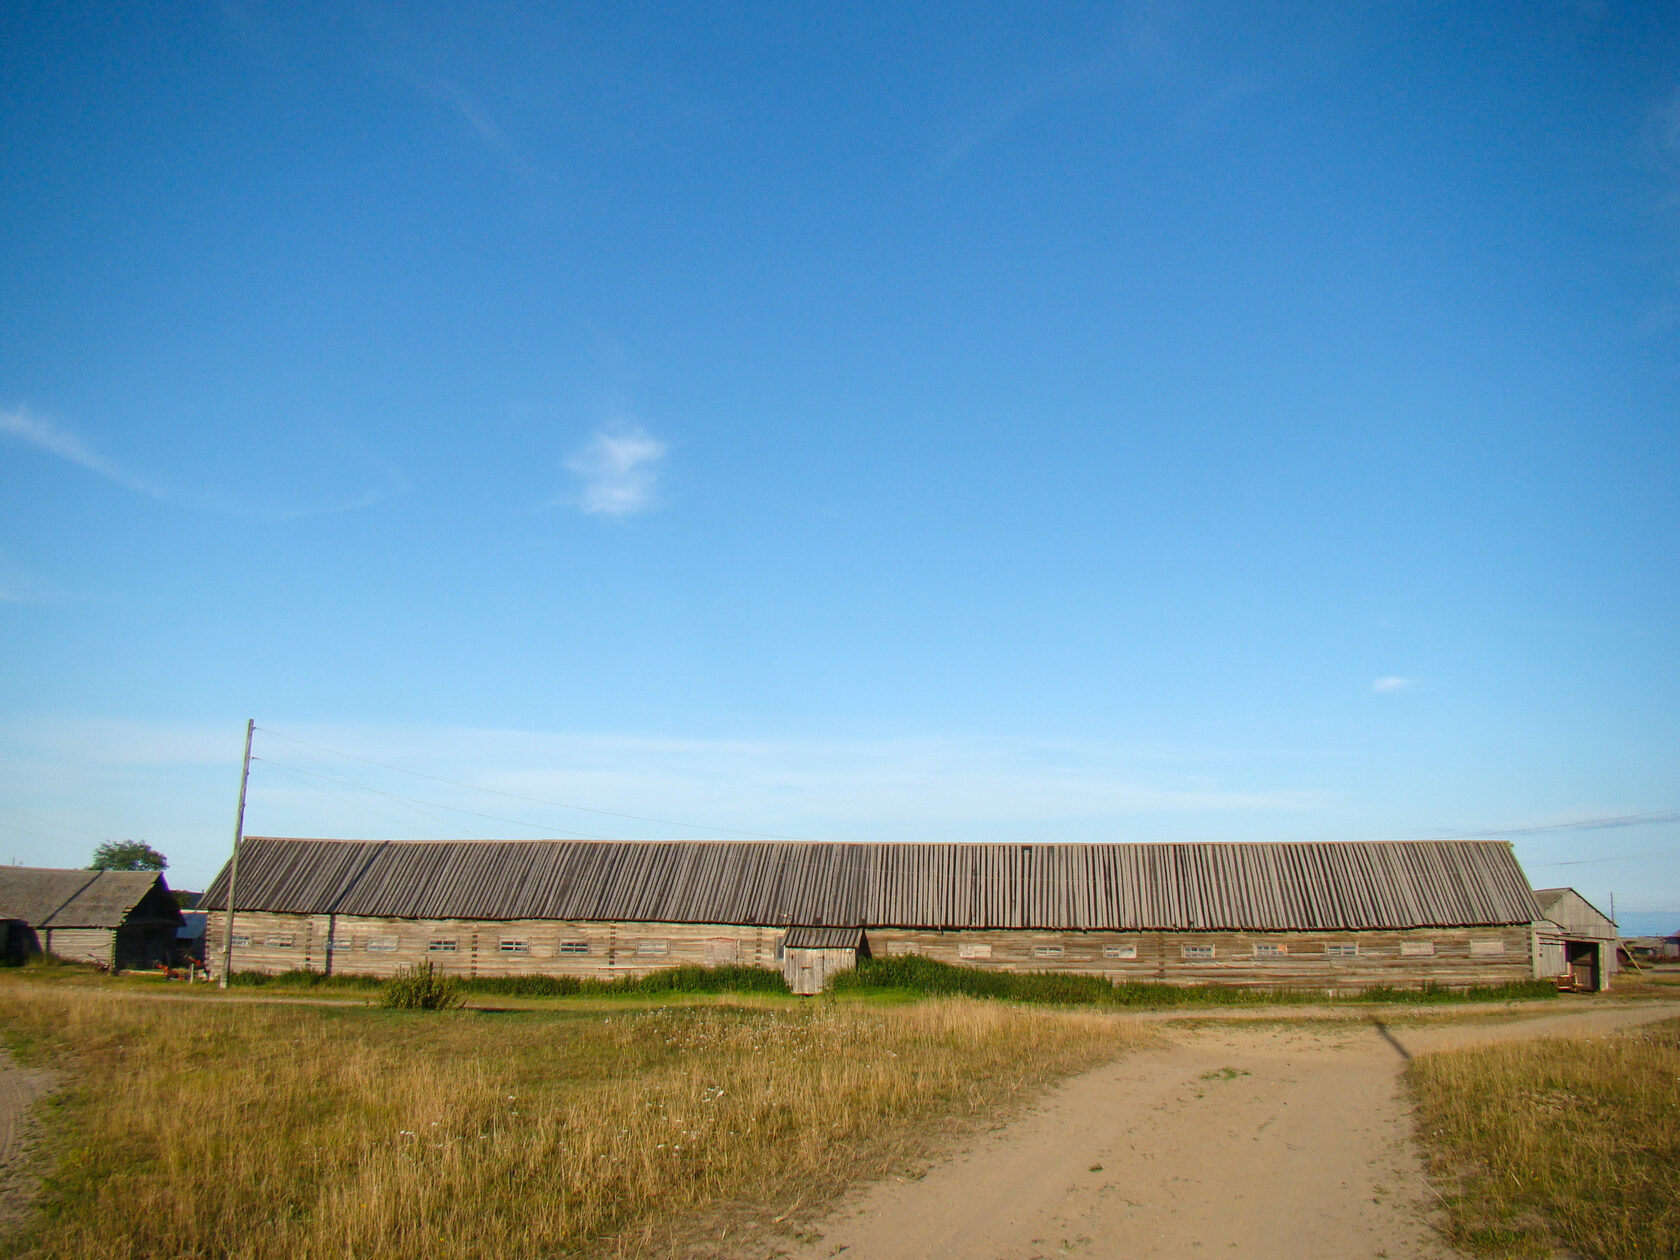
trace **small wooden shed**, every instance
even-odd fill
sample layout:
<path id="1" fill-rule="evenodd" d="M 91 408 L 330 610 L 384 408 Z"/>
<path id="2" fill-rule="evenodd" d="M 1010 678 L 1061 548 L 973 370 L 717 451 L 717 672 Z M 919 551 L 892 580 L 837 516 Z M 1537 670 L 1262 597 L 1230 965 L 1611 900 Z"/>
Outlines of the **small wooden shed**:
<path id="1" fill-rule="evenodd" d="M 88 962 L 114 970 L 144 968 L 173 961 L 177 953 L 176 933 L 182 922 L 180 910 L 161 873 L 15 867 L 0 867 L 0 919 L 12 919 L 13 953 L 49 954 L 71 961 Z"/>
<path id="2" fill-rule="evenodd" d="M 867 953 L 865 934 L 861 927 L 792 927 L 785 935 L 782 946 L 782 969 L 790 989 L 794 994 L 809 995 L 820 993 L 835 972 L 854 968 L 859 957 Z"/>
<path id="3" fill-rule="evenodd" d="M 1593 992 L 1608 990 L 1617 965 L 1619 934 L 1614 922 L 1573 889 L 1568 887 L 1536 890 L 1535 897 L 1545 916 L 1536 931 L 1536 975 L 1540 978 L 1554 978 L 1575 990 Z"/>

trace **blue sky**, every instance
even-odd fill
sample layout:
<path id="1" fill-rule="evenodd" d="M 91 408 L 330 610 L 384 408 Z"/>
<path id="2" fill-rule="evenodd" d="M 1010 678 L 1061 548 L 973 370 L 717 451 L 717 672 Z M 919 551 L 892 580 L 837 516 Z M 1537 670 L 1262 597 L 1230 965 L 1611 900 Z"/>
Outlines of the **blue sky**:
<path id="1" fill-rule="evenodd" d="M 0 215 L 0 860 L 79 865 L 101 837 L 145 837 L 193 887 L 226 855 L 244 718 L 259 722 L 248 829 L 262 835 L 768 834 L 844 839 L 1396 839 L 1509 829 L 1536 885 L 1566 883 L 1640 913 L 1680 910 L 1680 13 L 1671 4 L 938 6 L 221 5 L 12 5 L 0 17 L 6 192 Z"/>

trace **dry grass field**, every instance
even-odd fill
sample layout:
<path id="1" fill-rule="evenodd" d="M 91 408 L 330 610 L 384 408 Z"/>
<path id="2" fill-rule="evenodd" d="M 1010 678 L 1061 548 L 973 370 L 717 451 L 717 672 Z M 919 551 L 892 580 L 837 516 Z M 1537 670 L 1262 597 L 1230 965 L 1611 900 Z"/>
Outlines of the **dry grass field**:
<path id="1" fill-rule="evenodd" d="M 1042 1085 L 1148 1038 L 1103 1015 L 950 999 L 888 1007 L 822 1002 L 570 1010 L 402 1012 L 342 1006 L 167 999 L 97 986 L 45 984 L 0 976 L 0 1031 L 24 1062 L 57 1066 L 67 1075 L 48 1112 L 51 1162 L 38 1213 L 12 1250 L 31 1257 L 478 1257 L 667 1254 L 673 1239 L 811 1208 L 852 1179 L 877 1174 L 918 1150 L 930 1126 L 948 1117 L 986 1115 L 1036 1094 Z"/>
<path id="2" fill-rule="evenodd" d="M 1559 1246 L 1596 1260 L 1643 1260 L 1680 1255 L 1680 1020 L 1669 1020 L 1629 1033 L 1586 1040 L 1558 1038 L 1422 1056 L 1410 1063 L 1408 1078 L 1419 1106 L 1418 1126 L 1438 1180 L 1448 1191 L 1450 1235 L 1455 1243 L 1480 1255 L 1548 1258 Z"/>

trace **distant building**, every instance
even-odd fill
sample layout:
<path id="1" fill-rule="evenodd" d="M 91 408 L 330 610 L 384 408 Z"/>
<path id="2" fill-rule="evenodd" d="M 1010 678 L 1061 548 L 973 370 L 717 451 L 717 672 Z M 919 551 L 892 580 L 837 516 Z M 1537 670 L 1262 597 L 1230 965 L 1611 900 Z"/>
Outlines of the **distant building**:
<path id="1" fill-rule="evenodd" d="M 93 963 L 113 970 L 143 968 L 173 961 L 178 955 L 176 936 L 183 917 L 161 873 L 53 869 L 0 866 L 0 920 L 9 920 L 6 948 L 13 960 L 45 953 L 70 961 Z"/>
<path id="2" fill-rule="evenodd" d="M 1540 909 L 1508 843 L 1496 841 L 1144 844 L 850 844 L 743 842 L 374 842 L 252 837 L 241 846 L 231 940 L 233 970 L 311 970 L 380 975 L 423 961 L 462 977 L 525 974 L 627 977 L 682 964 L 739 964 L 781 968 L 796 992 L 814 992 L 860 957 L 915 954 L 961 966 L 1020 972 L 1072 972 L 1111 980 L 1332 990 L 1497 984 L 1535 979 Z M 209 915 L 207 960 L 219 971 L 228 934 L 226 868 L 198 902 Z"/>
<path id="3" fill-rule="evenodd" d="M 182 910 L 183 921 L 176 934 L 182 962 L 192 961 L 201 965 L 205 962 L 205 936 L 208 916 L 205 912 L 194 910 Z"/>
<path id="4" fill-rule="evenodd" d="M 1626 938 L 1622 943 L 1622 951 L 1636 962 L 1659 963 L 1680 960 L 1680 932 L 1667 936 L 1649 936 Z"/>
<path id="5" fill-rule="evenodd" d="M 1570 987 L 1588 992 L 1610 989 L 1612 977 L 1619 965 L 1618 956 L 1619 934 L 1613 922 L 1572 888 L 1537 889 L 1535 896 L 1545 916 L 1545 921 L 1538 926 L 1537 961 L 1540 976 L 1566 980 Z"/>

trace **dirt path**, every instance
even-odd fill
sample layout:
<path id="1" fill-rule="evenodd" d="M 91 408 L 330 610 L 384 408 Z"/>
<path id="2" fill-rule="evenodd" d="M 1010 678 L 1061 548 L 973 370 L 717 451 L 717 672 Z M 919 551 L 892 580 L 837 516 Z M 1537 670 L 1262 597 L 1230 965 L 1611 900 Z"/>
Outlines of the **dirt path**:
<path id="1" fill-rule="evenodd" d="M 53 1088 L 54 1074 L 47 1071 L 22 1069 L 15 1064 L 7 1051 L 0 1047 L 0 1234 L 22 1221 L 38 1183 L 29 1165 L 30 1144 L 37 1127 L 31 1116 L 31 1106 Z"/>
<path id="2" fill-rule="evenodd" d="M 798 1260 L 1044 1260 L 1065 1255 L 1111 1260 L 1184 1260 L 1188 1257 L 1240 1257 L 1244 1260 L 1445 1260 L 1456 1256 L 1427 1225 L 1432 1196 L 1413 1143 L 1400 1074 L 1408 1057 L 1438 1049 L 1544 1035 L 1592 1035 L 1678 1014 L 1680 1006 L 1639 1005 L 1562 1012 L 1498 1022 L 1387 1025 L 1378 1018 L 1293 1024 L 1219 1021 L 1164 1027 L 1172 1047 L 1129 1056 L 1061 1086 L 1028 1116 L 976 1139 L 914 1180 L 897 1179 L 868 1186 L 832 1216 L 803 1230 L 788 1251 Z"/>

